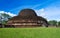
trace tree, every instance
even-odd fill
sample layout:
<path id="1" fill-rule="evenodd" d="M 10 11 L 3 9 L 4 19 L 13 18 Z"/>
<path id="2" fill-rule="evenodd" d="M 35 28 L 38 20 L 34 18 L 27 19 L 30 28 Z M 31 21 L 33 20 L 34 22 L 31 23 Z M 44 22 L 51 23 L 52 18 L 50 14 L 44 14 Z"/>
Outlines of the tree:
<path id="1" fill-rule="evenodd" d="M 60 20 L 58 23 L 58 26 L 60 26 Z"/>
<path id="2" fill-rule="evenodd" d="M 55 20 L 51 20 L 50 19 L 49 24 L 53 26 L 57 26 L 57 21 Z"/>
<path id="3" fill-rule="evenodd" d="M 11 18 L 11 16 L 7 14 L 3 13 L 4 14 L 1 14 L 4 19 L 5 20 L 9 20 L 7 19 Z"/>
<path id="4" fill-rule="evenodd" d="M 1 19 L 0 23 L 4 24 L 8 23 L 6 22 L 12 17 L 9 15 L 4 13 L 0 13 L 0 21 Z"/>

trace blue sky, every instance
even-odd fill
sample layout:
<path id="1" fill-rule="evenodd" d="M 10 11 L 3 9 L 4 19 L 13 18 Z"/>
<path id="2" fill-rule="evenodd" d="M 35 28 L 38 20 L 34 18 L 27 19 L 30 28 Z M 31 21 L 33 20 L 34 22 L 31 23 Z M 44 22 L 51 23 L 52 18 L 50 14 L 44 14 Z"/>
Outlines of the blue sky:
<path id="1" fill-rule="evenodd" d="M 11 15 L 12 16 L 19 15 L 17 14 L 21 11 L 20 10 L 27 8 L 29 8 L 35 10 L 35 11 L 39 17 L 40 16 L 41 16 L 47 19 L 48 20 L 55 20 L 60 21 L 60 16 L 59 18 L 60 14 L 60 0 L 0 0 L 0 13 L 6 13 Z"/>

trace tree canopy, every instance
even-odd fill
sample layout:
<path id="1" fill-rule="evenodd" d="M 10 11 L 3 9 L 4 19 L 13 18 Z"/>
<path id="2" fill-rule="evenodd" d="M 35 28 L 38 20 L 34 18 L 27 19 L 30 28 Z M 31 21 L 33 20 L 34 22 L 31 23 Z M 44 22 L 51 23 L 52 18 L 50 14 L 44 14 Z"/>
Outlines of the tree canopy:
<path id="1" fill-rule="evenodd" d="M 4 13 L 0 13 L 0 23 L 5 24 L 6 24 L 6 22 L 12 17 L 9 15 Z"/>
<path id="2" fill-rule="evenodd" d="M 57 21 L 55 20 L 50 20 L 49 23 L 50 25 L 55 26 L 57 25 Z"/>

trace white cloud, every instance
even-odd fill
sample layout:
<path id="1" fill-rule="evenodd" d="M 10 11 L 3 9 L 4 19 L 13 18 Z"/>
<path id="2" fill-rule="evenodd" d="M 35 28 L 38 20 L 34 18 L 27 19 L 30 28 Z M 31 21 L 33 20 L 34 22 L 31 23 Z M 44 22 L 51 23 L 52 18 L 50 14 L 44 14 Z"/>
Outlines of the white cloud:
<path id="1" fill-rule="evenodd" d="M 35 10 L 35 12 L 36 12 L 38 16 L 41 16 L 43 17 L 47 14 L 43 13 L 45 12 L 45 9 L 38 9 L 40 10 Z"/>
<path id="2" fill-rule="evenodd" d="M 6 14 L 9 14 L 11 16 L 15 16 L 17 15 L 9 12 Z"/>
<path id="3" fill-rule="evenodd" d="M 0 13 L 5 13 L 13 17 L 14 16 L 15 16 L 17 15 L 10 12 L 0 11 Z"/>
<path id="4" fill-rule="evenodd" d="M 38 16 L 41 16 L 47 19 L 48 20 L 55 20 L 60 21 L 60 8 L 58 7 L 50 7 L 52 6 L 45 8 L 37 10 L 35 10 Z"/>
<path id="5" fill-rule="evenodd" d="M 60 21 L 60 8 L 55 6 L 50 6 L 45 9 L 46 16 L 44 16 L 50 20 L 55 20 Z"/>

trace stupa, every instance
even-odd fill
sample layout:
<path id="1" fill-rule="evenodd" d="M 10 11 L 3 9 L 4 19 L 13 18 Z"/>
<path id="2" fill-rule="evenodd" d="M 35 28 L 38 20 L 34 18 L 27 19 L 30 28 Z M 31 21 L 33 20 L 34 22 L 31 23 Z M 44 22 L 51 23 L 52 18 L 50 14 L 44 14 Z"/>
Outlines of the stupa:
<path id="1" fill-rule="evenodd" d="M 24 9 L 20 11 L 18 15 L 13 17 L 9 20 L 8 21 L 6 25 L 4 26 L 7 27 L 39 27 L 43 26 L 48 27 L 48 23 L 46 19 L 40 16 L 37 16 L 36 12 L 34 10 L 30 9 Z"/>

